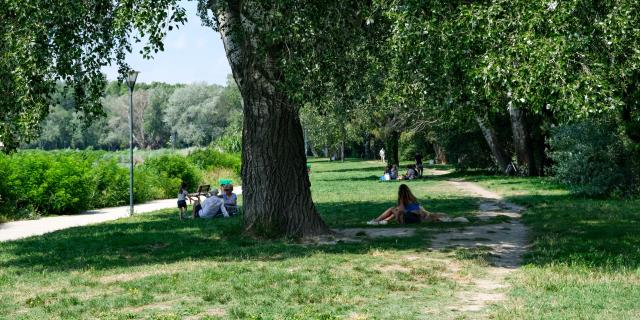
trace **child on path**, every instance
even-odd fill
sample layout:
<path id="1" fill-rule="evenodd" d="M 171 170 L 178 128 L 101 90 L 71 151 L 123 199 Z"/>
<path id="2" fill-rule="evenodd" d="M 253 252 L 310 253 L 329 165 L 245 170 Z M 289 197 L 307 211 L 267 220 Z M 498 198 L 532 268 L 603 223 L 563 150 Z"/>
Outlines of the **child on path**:
<path id="1" fill-rule="evenodd" d="M 186 211 L 187 205 L 186 200 L 188 197 L 187 185 L 186 182 L 182 182 L 181 186 L 179 190 L 177 203 L 179 210 L 179 217 L 181 221 L 183 218 L 184 212 Z"/>

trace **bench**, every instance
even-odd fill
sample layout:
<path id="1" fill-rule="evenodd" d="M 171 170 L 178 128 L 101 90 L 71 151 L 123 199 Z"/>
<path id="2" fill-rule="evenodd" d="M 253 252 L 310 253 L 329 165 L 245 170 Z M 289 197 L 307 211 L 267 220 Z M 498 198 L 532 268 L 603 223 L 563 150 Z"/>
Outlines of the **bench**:
<path id="1" fill-rule="evenodd" d="M 188 196 L 190 200 L 194 200 L 193 197 L 194 199 L 199 201 L 200 200 L 200 196 L 206 196 L 207 194 L 210 190 L 210 185 L 199 185 L 197 192 L 193 193 L 189 193 Z"/>

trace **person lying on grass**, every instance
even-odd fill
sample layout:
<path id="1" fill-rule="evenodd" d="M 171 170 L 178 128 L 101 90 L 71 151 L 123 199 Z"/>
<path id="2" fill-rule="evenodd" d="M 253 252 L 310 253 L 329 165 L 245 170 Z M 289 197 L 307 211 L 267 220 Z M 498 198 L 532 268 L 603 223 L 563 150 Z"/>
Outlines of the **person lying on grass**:
<path id="1" fill-rule="evenodd" d="M 388 209 L 375 219 L 366 223 L 371 225 L 386 224 L 390 221 L 395 219 L 399 224 L 412 224 L 421 222 L 421 208 L 416 198 L 412 193 L 406 184 L 401 184 L 398 191 L 398 197 L 397 206 Z"/>
<path id="2" fill-rule="evenodd" d="M 217 215 L 222 214 L 225 218 L 230 217 L 224 205 L 224 200 L 218 197 L 217 196 L 219 190 L 215 189 L 210 192 L 208 197 L 200 204 L 198 200 L 194 200 L 193 214 L 193 218 L 199 217 L 202 218 L 212 218 Z"/>
<path id="3" fill-rule="evenodd" d="M 403 184 L 399 186 L 398 197 L 398 202 L 396 207 L 389 208 L 378 217 L 366 223 L 370 225 L 382 225 L 386 224 L 390 221 L 395 220 L 401 224 L 414 224 L 422 222 L 452 222 L 469 223 L 468 219 L 464 217 L 451 218 L 447 214 L 441 213 L 433 213 L 429 212 L 419 205 L 416 198 L 412 193 L 407 185 Z"/>

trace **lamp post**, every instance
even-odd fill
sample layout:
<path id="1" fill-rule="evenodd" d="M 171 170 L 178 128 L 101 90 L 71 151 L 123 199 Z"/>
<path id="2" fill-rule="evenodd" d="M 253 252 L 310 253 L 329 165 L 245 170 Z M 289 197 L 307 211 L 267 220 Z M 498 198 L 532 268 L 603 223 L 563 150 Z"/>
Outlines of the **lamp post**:
<path id="1" fill-rule="evenodd" d="M 133 198 L 133 185 L 134 181 L 133 170 L 133 92 L 137 77 L 139 72 L 132 70 L 127 75 L 126 83 L 129 89 L 130 97 L 129 120 L 129 131 L 130 137 L 129 142 L 130 164 L 129 170 L 130 172 L 130 207 L 129 216 L 133 215 L 134 211 Z"/>

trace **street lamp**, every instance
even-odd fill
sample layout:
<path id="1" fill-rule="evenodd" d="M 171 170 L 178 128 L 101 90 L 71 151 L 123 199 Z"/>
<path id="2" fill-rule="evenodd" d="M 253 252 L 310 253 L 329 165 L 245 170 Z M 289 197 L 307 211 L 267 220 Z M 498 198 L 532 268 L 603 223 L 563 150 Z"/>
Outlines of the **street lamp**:
<path id="1" fill-rule="evenodd" d="M 130 210 L 129 215 L 133 215 L 134 211 L 133 198 L 133 185 L 134 181 L 133 170 L 133 111 L 133 92 L 137 77 L 139 72 L 132 70 L 127 75 L 126 83 L 129 89 L 130 97 L 129 120 L 129 129 L 130 137 L 129 141 L 130 165 L 129 169 L 130 173 Z"/>

